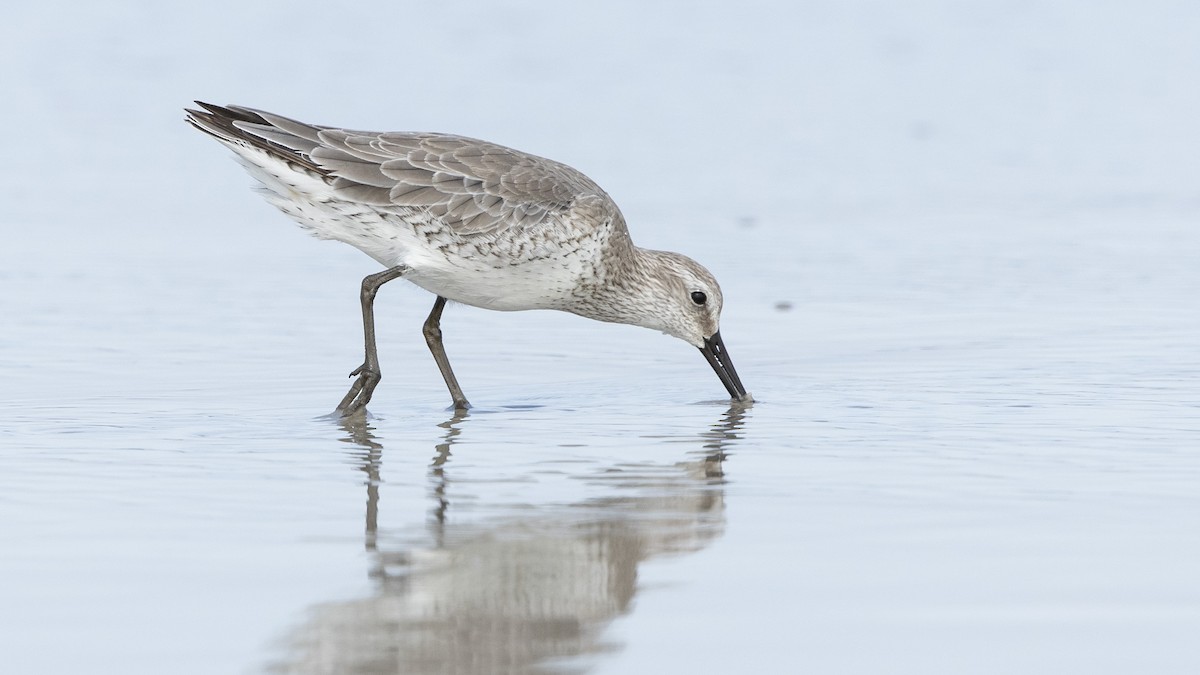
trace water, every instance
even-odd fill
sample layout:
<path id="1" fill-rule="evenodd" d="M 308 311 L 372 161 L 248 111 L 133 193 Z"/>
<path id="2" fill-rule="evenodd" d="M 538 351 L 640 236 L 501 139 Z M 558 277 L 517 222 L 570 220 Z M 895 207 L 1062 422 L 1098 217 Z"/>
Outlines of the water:
<path id="1" fill-rule="evenodd" d="M 1195 91 L 1173 84 L 1200 63 L 1195 12 L 1089 11 L 1064 3 L 979 15 L 924 1 L 895 17 L 882 5 L 674 13 L 507 5 L 486 9 L 413 9 L 413 25 L 460 25 L 460 67 L 487 53 L 513 70 L 477 85 L 495 107 L 466 106 L 456 80 L 416 70 L 409 88 L 365 89 L 380 70 L 373 41 L 321 19 L 262 5 L 230 25 L 227 13 L 182 18 L 133 3 L 91 16 L 31 7 L 9 26 L 55 24 L 69 40 L 10 30 L 4 76 L 17 92 L 4 121 L 33 131 L 12 137 L 0 233 L 0 650 L 4 671 L 151 673 L 633 672 L 1192 673 L 1200 664 L 1192 642 L 1200 626 L 1200 356 L 1200 243 Z M 756 404 L 733 408 L 697 350 L 647 331 L 545 312 L 503 314 L 452 306 L 443 321 L 447 349 L 474 410 L 456 415 L 419 331 L 432 297 L 391 283 L 377 300 L 383 378 L 364 426 L 327 419 L 361 357 L 357 283 L 375 264 L 344 246 L 309 239 L 255 196 L 228 154 L 183 124 L 180 108 L 192 97 L 234 101 L 346 126 L 432 128 L 481 136 L 578 164 L 619 199 L 638 244 L 679 250 L 707 264 L 722 281 L 727 301 L 722 333 Z M 545 114 L 510 92 L 573 87 L 581 79 L 622 106 L 582 105 L 583 95 L 544 99 Z M 287 54 L 288 33 L 329 29 L 322 54 Z M 548 60 L 530 46 L 539 38 L 571 55 Z M 604 35 L 624 35 L 625 49 L 607 50 Z M 661 61 L 656 35 L 676 35 Z M 330 74 L 325 97 L 307 84 Z M 232 45 L 208 55 L 214 33 Z M 337 68 L 330 53 L 365 65 Z M 576 27 L 572 41 L 546 29 Z"/>

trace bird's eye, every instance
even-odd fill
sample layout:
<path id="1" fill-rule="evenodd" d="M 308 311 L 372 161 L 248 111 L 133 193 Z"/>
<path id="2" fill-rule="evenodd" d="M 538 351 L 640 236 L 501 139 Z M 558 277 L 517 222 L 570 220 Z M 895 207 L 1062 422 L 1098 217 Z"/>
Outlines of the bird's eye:
<path id="1" fill-rule="evenodd" d="M 705 305 L 707 298 L 706 294 L 700 291 L 692 291 L 691 294 L 691 298 L 695 304 L 700 305 Z"/>

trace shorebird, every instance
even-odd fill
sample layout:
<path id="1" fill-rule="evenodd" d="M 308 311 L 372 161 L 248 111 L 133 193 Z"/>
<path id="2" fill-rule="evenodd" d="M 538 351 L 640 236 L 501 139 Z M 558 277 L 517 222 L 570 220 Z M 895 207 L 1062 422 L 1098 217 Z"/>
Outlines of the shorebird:
<path id="1" fill-rule="evenodd" d="M 734 400 L 750 401 L 718 331 L 723 299 L 718 283 L 707 269 L 684 255 L 635 247 L 618 206 L 593 180 L 567 165 L 489 142 L 443 133 L 366 132 L 308 124 L 264 111 L 233 105 L 225 107 L 196 101 L 203 110 L 186 109 L 187 121 L 234 151 L 268 201 L 318 237 L 344 242 L 366 253 L 387 269 L 363 278 L 360 294 L 365 344 L 365 361 L 349 375 L 356 379 L 336 410 L 345 417 L 366 407 L 381 377 L 375 339 L 373 301 L 381 285 L 401 277 L 437 296 L 422 331 L 457 409 L 469 408 L 443 348 L 440 320 L 447 300 L 492 310 L 555 309 L 602 321 L 643 326 L 679 338 L 699 349 Z"/>

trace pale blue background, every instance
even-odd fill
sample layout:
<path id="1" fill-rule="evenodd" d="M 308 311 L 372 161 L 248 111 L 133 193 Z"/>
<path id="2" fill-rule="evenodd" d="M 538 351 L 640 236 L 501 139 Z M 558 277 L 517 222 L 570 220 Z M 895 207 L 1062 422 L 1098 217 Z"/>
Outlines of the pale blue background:
<path id="1" fill-rule="evenodd" d="M 22 673 L 356 672 L 586 672 L 1197 673 L 1200 626 L 1200 228 L 1200 9 L 1192 2 L 914 2 L 688 3 L 239 3 L 28 3 L 9 9 L 0 28 L 4 160 L 0 224 L 0 669 Z M 391 285 L 379 296 L 383 379 L 369 439 L 320 418 L 341 396 L 360 355 L 357 281 L 376 266 L 351 248 L 309 239 L 258 198 L 228 152 L 181 121 L 192 98 L 256 106 L 317 123 L 381 130 L 441 130 L 486 138 L 570 163 L 591 175 L 620 202 L 638 244 L 688 252 L 715 271 L 727 295 L 723 332 L 743 379 L 761 402 L 730 418 L 716 379 L 693 349 L 654 333 L 549 313 L 499 314 L 453 307 L 444 321 L 448 349 L 476 411 L 457 422 L 418 331 L 430 298 Z M 484 615 L 498 639 L 428 647 Z M 377 542 L 363 538 L 369 469 L 379 472 Z M 579 628 L 571 640 L 524 622 L 544 611 Z M 719 480 L 701 460 L 715 448 L 728 454 Z M 370 574 L 384 565 L 400 583 Z"/>

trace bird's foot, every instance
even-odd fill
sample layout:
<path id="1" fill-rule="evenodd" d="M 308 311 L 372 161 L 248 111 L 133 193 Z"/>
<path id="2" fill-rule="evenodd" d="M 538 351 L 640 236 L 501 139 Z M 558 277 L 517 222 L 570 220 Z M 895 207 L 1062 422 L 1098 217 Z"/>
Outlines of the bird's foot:
<path id="1" fill-rule="evenodd" d="M 360 410 L 364 409 L 371 398 L 374 390 L 381 378 L 381 372 L 365 363 L 350 373 L 349 377 L 357 377 L 347 394 L 337 406 L 336 411 L 344 417 L 349 416 Z"/>

